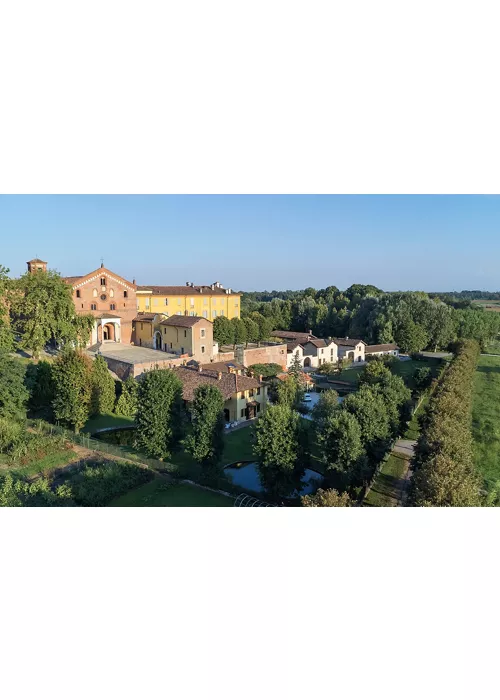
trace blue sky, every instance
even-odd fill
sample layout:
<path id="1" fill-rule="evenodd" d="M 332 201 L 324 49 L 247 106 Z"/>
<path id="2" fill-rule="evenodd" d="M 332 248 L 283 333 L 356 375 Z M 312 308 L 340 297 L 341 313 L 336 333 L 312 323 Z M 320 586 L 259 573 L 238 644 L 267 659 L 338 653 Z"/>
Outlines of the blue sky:
<path id="1" fill-rule="evenodd" d="M 13 276 L 23 273 L 26 261 L 35 255 L 49 262 L 49 266 L 65 275 L 83 274 L 98 267 L 102 256 L 107 267 L 129 279 L 135 278 L 139 284 L 160 284 L 209 283 L 218 280 L 227 286 L 244 290 L 319 288 L 332 284 L 342 289 L 353 283 L 372 283 L 386 290 L 413 289 L 432 291 L 471 289 L 500 290 L 500 196 L 304 195 L 184 195 L 147 196 L 11 195 L 0 197 L 0 264 L 9 267 Z"/>

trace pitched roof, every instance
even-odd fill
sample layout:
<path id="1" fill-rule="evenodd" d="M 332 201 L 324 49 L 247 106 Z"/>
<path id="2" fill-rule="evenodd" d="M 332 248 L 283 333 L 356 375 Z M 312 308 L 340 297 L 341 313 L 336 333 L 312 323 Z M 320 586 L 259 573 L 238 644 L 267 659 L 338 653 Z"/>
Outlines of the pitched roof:
<path id="1" fill-rule="evenodd" d="M 81 276 L 75 276 L 71 277 L 62 277 L 62 280 L 69 284 L 74 284 L 77 280 L 81 279 Z"/>
<path id="2" fill-rule="evenodd" d="M 271 333 L 271 337 L 275 337 L 280 338 L 293 340 L 301 342 L 306 341 L 312 338 L 315 338 L 315 336 L 311 334 L 302 332 L 289 331 L 273 330 Z"/>
<path id="3" fill-rule="evenodd" d="M 44 261 L 38 258 L 35 258 L 28 261 L 26 262 L 33 263 L 39 263 L 48 264 L 47 261 Z"/>
<path id="4" fill-rule="evenodd" d="M 207 363 L 202 365 L 202 369 L 205 370 L 217 372 L 222 372 L 226 373 L 231 371 L 231 369 L 239 370 L 241 371 L 246 370 L 244 366 L 231 360 L 224 362 L 215 362 Z"/>
<path id="5" fill-rule="evenodd" d="M 132 320 L 135 321 L 147 321 L 145 322 L 153 321 L 155 317 L 157 314 L 155 313 L 141 312 Z"/>
<path id="6" fill-rule="evenodd" d="M 304 347 L 303 346 L 300 341 L 294 341 L 290 342 L 287 342 L 287 351 L 288 353 L 293 352 L 296 348 L 300 347 Z"/>
<path id="7" fill-rule="evenodd" d="M 203 321 L 210 323 L 212 322 L 207 319 L 202 317 L 197 316 L 193 316 L 173 315 L 161 322 L 160 325 L 178 327 L 191 327 L 197 324 L 198 322 Z"/>
<path id="8" fill-rule="evenodd" d="M 136 289 L 136 284 L 124 278 L 105 267 L 102 266 L 82 276 L 61 277 L 61 278 L 69 284 L 75 285 L 82 283 L 86 280 L 89 281 L 96 279 L 102 276 L 107 276 L 129 287 L 134 290 Z"/>
<path id="9" fill-rule="evenodd" d="M 227 372 L 222 372 L 219 377 L 218 372 L 212 372 L 202 369 L 201 373 L 198 369 L 183 367 L 176 367 L 171 370 L 179 377 L 183 385 L 183 399 L 187 401 L 192 401 L 194 397 L 194 390 L 200 386 L 208 384 L 216 386 L 219 388 L 225 400 L 229 399 L 236 393 L 250 389 L 257 388 L 264 385 L 260 381 L 252 377 L 240 376 L 236 374 Z"/>
<path id="10" fill-rule="evenodd" d="M 399 346 L 393 342 L 389 344 L 367 345 L 365 348 L 365 353 L 379 352 L 395 350 L 399 350 Z"/>
<path id="11" fill-rule="evenodd" d="M 230 292 L 226 292 L 226 288 L 220 287 L 215 287 L 214 289 L 209 285 L 196 285 L 192 286 L 184 285 L 173 286 L 153 285 L 137 285 L 137 292 L 150 292 L 155 295 L 170 296 L 188 296 L 201 294 L 210 295 L 225 295 L 229 293 L 233 295 L 239 295 L 239 293 L 232 290 Z"/>
<path id="12" fill-rule="evenodd" d="M 333 340 L 337 345 L 341 346 L 354 347 L 360 343 L 362 343 L 366 345 L 365 341 L 361 340 L 362 339 L 351 338 L 345 337 L 347 338 L 333 338 Z"/>

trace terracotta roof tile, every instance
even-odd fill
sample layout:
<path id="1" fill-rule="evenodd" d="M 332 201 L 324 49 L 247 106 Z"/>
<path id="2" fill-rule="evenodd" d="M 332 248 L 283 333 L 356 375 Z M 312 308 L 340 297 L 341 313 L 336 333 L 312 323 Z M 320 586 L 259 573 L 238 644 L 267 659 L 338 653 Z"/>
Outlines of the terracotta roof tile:
<path id="1" fill-rule="evenodd" d="M 173 315 L 160 323 L 160 325 L 166 326 L 181 327 L 191 327 L 197 324 L 198 322 L 203 321 L 210 323 L 212 322 L 202 317 L 197 316 Z"/>
<path id="2" fill-rule="evenodd" d="M 259 387 L 264 385 L 258 380 L 251 377 L 241 376 L 231 373 L 221 373 L 221 379 L 217 372 L 213 372 L 185 367 L 176 367 L 171 370 L 179 377 L 183 385 L 183 399 L 187 401 L 192 401 L 194 397 L 194 392 L 197 387 L 208 384 L 216 386 L 219 388 L 225 400 L 227 400 L 236 393 Z"/>

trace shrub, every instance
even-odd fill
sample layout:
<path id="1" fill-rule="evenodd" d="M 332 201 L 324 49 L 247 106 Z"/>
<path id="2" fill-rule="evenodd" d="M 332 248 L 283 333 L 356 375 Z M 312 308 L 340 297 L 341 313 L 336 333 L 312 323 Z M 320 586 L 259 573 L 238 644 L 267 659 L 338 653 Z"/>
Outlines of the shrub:
<path id="1" fill-rule="evenodd" d="M 151 480 L 153 476 L 152 472 L 137 465 L 125 462 L 102 462 L 88 465 L 80 471 L 74 473 L 69 476 L 67 482 L 71 489 L 75 503 L 82 506 L 91 507 L 105 506 L 114 498 Z"/>
<path id="2" fill-rule="evenodd" d="M 22 440 L 23 434 L 23 429 L 21 424 L 12 420 L 7 419 L 0 416 L 0 453 L 8 453 L 17 444 Z"/>
<path id="3" fill-rule="evenodd" d="M 0 507 L 20 507 L 24 506 L 37 507 L 72 506 L 74 503 L 71 497 L 71 491 L 69 488 L 59 487 L 54 490 L 51 489 L 51 485 L 47 479 L 40 478 L 30 482 L 23 477 L 7 472 L 4 476 L 0 476 Z"/>
<path id="4" fill-rule="evenodd" d="M 324 490 L 320 488 L 314 495 L 306 495 L 301 498 L 301 505 L 307 507 L 347 507 L 352 506 L 353 502 L 347 493 L 340 494 L 334 489 L 330 489 Z"/>

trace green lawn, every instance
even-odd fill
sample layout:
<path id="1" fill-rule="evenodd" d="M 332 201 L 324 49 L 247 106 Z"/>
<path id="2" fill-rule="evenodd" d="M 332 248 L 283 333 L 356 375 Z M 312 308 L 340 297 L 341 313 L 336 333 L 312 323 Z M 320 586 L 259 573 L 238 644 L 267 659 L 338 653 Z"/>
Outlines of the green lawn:
<path id="1" fill-rule="evenodd" d="M 33 476 L 33 475 L 45 472 L 50 472 L 56 469 L 63 467 L 72 462 L 78 459 L 77 453 L 70 449 L 68 449 L 52 454 L 50 454 L 43 458 L 32 462 L 22 467 L 11 467 L 11 470 L 20 475 L 25 476 Z"/>
<path id="2" fill-rule="evenodd" d="M 152 481 L 113 500 L 109 505 L 115 507 L 232 507 L 234 503 L 233 499 L 220 494 L 211 492 L 188 484 L 174 483 L 168 483 L 159 476 Z"/>
<path id="3" fill-rule="evenodd" d="M 390 370 L 395 374 L 402 377 L 412 390 L 414 387 L 413 377 L 417 369 L 421 367 L 429 367 L 433 373 L 433 377 L 437 375 L 438 370 L 441 360 L 430 357 L 428 361 L 418 360 L 395 361 Z M 336 378 L 340 380 L 357 384 L 359 375 L 362 371 L 364 367 L 353 367 L 343 371 Z"/>
<path id="4" fill-rule="evenodd" d="M 363 503 L 364 506 L 388 507 L 397 506 L 401 491 L 401 481 L 407 469 L 407 460 L 401 455 L 391 454 L 383 465 L 381 470 L 377 476 L 373 485 Z"/>
<path id="5" fill-rule="evenodd" d="M 134 425 L 134 421 L 132 419 L 112 414 L 103 414 L 90 418 L 86 423 L 81 432 L 92 433 L 100 429 L 114 427 L 125 427 Z"/>
<path id="6" fill-rule="evenodd" d="M 485 344 L 485 348 L 484 352 L 486 353 L 500 355 L 500 340 L 492 340 Z"/>
<path id="7" fill-rule="evenodd" d="M 491 490 L 497 481 L 500 481 L 500 357 L 488 357 L 480 356 L 474 382 L 474 396 L 472 416 L 472 423 L 474 442 L 474 453 L 476 466 L 484 478 L 487 490 Z"/>

